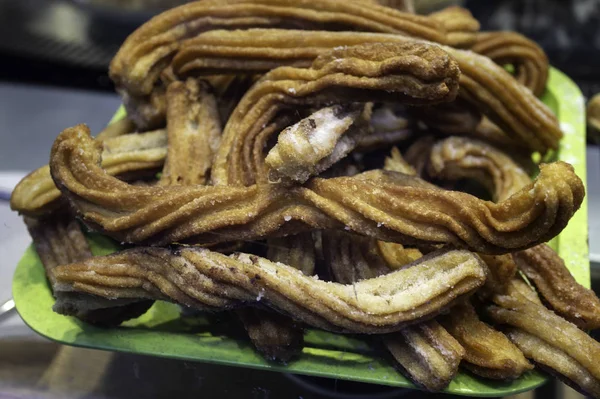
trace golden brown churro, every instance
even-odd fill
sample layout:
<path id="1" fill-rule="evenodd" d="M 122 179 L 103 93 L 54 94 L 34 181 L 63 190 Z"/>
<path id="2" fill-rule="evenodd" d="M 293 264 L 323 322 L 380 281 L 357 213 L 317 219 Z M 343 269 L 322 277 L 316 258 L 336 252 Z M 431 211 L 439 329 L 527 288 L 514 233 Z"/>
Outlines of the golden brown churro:
<path id="1" fill-rule="evenodd" d="M 471 46 L 477 41 L 477 33 L 480 28 L 480 24 L 467 9 L 457 6 L 450 6 L 436 12 L 429 14 L 430 18 L 441 22 L 446 32 L 446 44 L 453 47 L 462 48 L 466 48 Z"/>
<path id="2" fill-rule="evenodd" d="M 138 134 L 131 134 L 105 139 L 102 143 L 103 148 L 102 157 L 102 167 L 108 174 L 118 176 L 139 176 L 139 173 L 145 174 L 159 170 L 163 165 L 167 152 L 167 132 L 162 130 Z M 49 164 L 32 172 L 19 182 L 13 191 L 11 198 L 11 209 L 30 216 L 36 216 L 47 215 L 60 206 L 61 195 L 51 178 Z"/>
<path id="3" fill-rule="evenodd" d="M 430 176 L 437 178 L 449 180 L 457 180 L 465 178 L 473 179 L 484 185 L 492 195 L 495 202 L 504 201 L 523 187 L 530 183 L 531 179 L 507 154 L 484 142 L 463 137 L 451 137 L 436 143 L 432 148 L 428 171 Z"/>
<path id="4" fill-rule="evenodd" d="M 172 185 L 201 185 L 206 183 L 213 160 L 214 154 L 217 150 L 220 143 L 221 130 L 220 119 L 215 99 L 206 83 L 189 78 L 185 83 L 181 82 L 172 82 L 167 89 L 167 111 L 168 153 L 160 181 L 161 184 Z"/>
<path id="5" fill-rule="evenodd" d="M 314 58 L 336 46 L 350 46 L 369 43 L 423 43 L 425 42 L 403 36 L 377 33 L 300 31 L 271 29 L 256 29 L 245 31 L 214 31 L 199 36 L 187 42 L 172 62 L 174 71 L 179 74 L 206 74 L 214 71 L 205 69 L 207 61 L 218 63 L 223 70 L 241 70 L 249 62 L 257 66 L 266 61 L 280 65 L 300 65 L 299 58 L 303 57 L 307 65 Z M 445 46 L 440 46 L 457 61 L 461 71 L 459 97 L 487 116 L 503 130 L 508 136 L 528 149 L 545 152 L 549 148 L 557 148 L 558 141 L 562 136 L 559 124 L 551 111 L 528 90 L 520 84 L 506 71 L 488 58 L 472 52 Z M 293 50 L 289 48 L 292 41 L 295 45 Z"/>
<path id="6" fill-rule="evenodd" d="M 465 350 L 463 366 L 474 373 L 487 378 L 500 379 L 516 379 L 524 372 L 533 368 L 518 348 L 508 340 L 506 336 L 480 320 L 471 304 L 466 302 L 455 306 L 447 314 L 440 317 L 440 322 Z"/>
<path id="7" fill-rule="evenodd" d="M 468 251 L 460 250 L 432 253 L 408 267 L 383 276 L 347 285 L 325 282 L 305 275 L 295 268 L 247 254 L 235 254 L 230 257 L 200 248 L 181 248 L 174 251 L 160 248 L 138 248 L 103 257 L 96 257 L 80 263 L 57 267 L 52 272 L 61 291 L 80 291 L 106 298 L 136 298 L 163 299 L 200 309 L 222 310 L 248 303 L 263 301 L 274 309 L 313 326 L 334 331 L 372 333 L 380 333 L 398 330 L 406 323 L 431 316 L 472 292 L 485 281 L 485 269 L 479 258 Z"/>
<path id="8" fill-rule="evenodd" d="M 255 142 L 262 132 L 267 130 L 277 111 L 291 106 L 306 105 L 318 105 L 332 101 L 343 102 L 347 98 L 350 102 L 377 100 L 385 100 L 413 104 L 428 104 L 453 100 L 458 89 L 458 67 L 446 53 L 435 46 L 412 43 L 375 43 L 368 45 L 336 48 L 317 57 L 308 70 L 282 66 L 269 72 L 246 93 L 236 108 L 224 130 L 222 144 L 217 153 L 213 170 L 213 180 L 216 184 L 245 185 L 253 184 L 259 171 L 261 154 L 248 163 L 243 154 L 255 147 Z"/>
<path id="9" fill-rule="evenodd" d="M 395 333 L 384 335 L 383 342 L 403 371 L 416 383 L 431 391 L 438 391 L 444 389 L 456 375 L 460 362 L 466 352 L 458 341 L 451 335 L 435 320 L 431 320 L 401 330 Z"/>
<path id="10" fill-rule="evenodd" d="M 512 65 L 513 67 L 516 80 L 531 90 L 536 96 L 540 96 L 545 89 L 548 76 L 549 62 L 544 50 L 536 43 L 522 35 L 515 32 L 480 32 L 475 35 L 476 40 L 470 49 L 475 52 L 484 55 L 500 65 Z"/>
<path id="11" fill-rule="evenodd" d="M 589 290 L 577 283 L 558 254 L 547 245 L 543 244 L 526 250 L 513 253 L 512 255 L 518 267 L 535 286 L 542 297 L 557 314 L 585 330 L 600 328 L 600 301 L 593 291 Z"/>
<path id="12" fill-rule="evenodd" d="M 464 351 L 458 342 L 441 326 L 434 320 L 429 320 L 383 336 L 383 342 L 398 364 L 401 371 L 418 384 L 429 390 L 440 390 L 447 386 L 456 373 Z M 322 233 L 323 239 L 323 251 L 333 279 L 339 283 L 350 284 L 363 280 L 387 274 L 392 271 L 376 249 L 374 240 L 342 232 L 326 231 Z M 394 259 L 394 263 L 398 263 L 399 259 Z"/>
<path id="13" fill-rule="evenodd" d="M 120 299 L 112 300 L 91 296 L 83 293 L 71 292 L 62 292 L 56 288 L 58 284 L 51 271 L 60 265 L 84 261 L 92 257 L 91 251 L 78 223 L 72 216 L 65 212 L 55 212 L 52 216 L 41 219 L 25 217 L 24 221 L 33 240 L 34 245 L 46 272 L 51 288 L 56 299 L 54 309 L 60 313 L 70 315 L 92 324 L 104 326 L 116 326 L 126 320 L 140 316 L 152 305 L 152 301 L 131 299 Z"/>
<path id="14" fill-rule="evenodd" d="M 557 373 L 571 385 L 583 393 L 595 396 L 600 396 L 600 367 L 597 361 L 600 355 L 600 344 L 576 326 L 557 315 L 543 306 L 535 296 L 534 292 L 523 281 L 513 280 L 505 294 L 497 294 L 492 299 L 494 304 L 487 307 L 486 312 L 496 323 L 513 327 L 508 335 L 525 355 L 543 367 Z"/>
<path id="15" fill-rule="evenodd" d="M 350 30 L 377 31 L 402 34 L 439 42 L 445 42 L 445 32 L 438 22 L 427 17 L 397 11 L 390 8 L 364 2 L 327 0 L 241 0 L 225 2 L 208 0 L 184 5 L 162 13 L 136 30 L 123 44 L 111 63 L 110 75 L 117 87 L 122 88 L 134 95 L 148 95 L 152 90 L 163 69 L 168 65 L 171 58 L 180 48 L 183 41 L 206 31 L 217 29 L 234 29 L 253 27 L 294 27 L 323 28 L 330 27 L 339 30 L 344 27 Z"/>
<path id="16" fill-rule="evenodd" d="M 65 130 L 57 139 L 51 154 L 51 171 L 56 184 L 85 221 L 121 241 L 160 244 L 188 241 L 211 243 L 263 237 L 274 232 L 285 233 L 298 232 L 313 228 L 340 228 L 344 226 L 357 233 L 388 241 L 428 244 L 433 243 L 450 243 L 485 253 L 501 253 L 527 248 L 550 239 L 562 230 L 583 200 L 584 187 L 570 165 L 560 162 L 543 165 L 537 179 L 503 202 L 496 204 L 480 200 L 468 194 L 433 188 L 416 178 L 387 171 L 372 171 L 355 176 L 330 179 L 313 179 L 304 187 L 285 188 L 280 185 L 262 185 L 247 187 L 215 187 L 193 186 L 171 187 L 144 187 L 132 186 L 106 174 L 100 166 L 101 144 L 94 141 L 85 125 Z"/>

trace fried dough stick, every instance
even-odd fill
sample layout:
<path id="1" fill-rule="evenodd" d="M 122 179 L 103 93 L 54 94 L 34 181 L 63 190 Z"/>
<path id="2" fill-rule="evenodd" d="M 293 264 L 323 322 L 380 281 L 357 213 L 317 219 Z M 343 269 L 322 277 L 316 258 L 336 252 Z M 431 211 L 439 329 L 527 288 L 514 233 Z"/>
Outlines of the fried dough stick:
<path id="1" fill-rule="evenodd" d="M 559 315 L 572 323 L 585 330 L 590 330 L 600 328 L 600 301 L 594 292 L 577 283 L 558 254 L 547 245 L 539 245 L 527 250 L 517 252 L 512 255 L 519 268 L 535 286 L 542 297 L 550 308 Z"/>
<path id="2" fill-rule="evenodd" d="M 274 29 L 252 29 L 246 30 L 208 32 L 188 41 L 173 60 L 172 65 L 175 73 L 183 76 L 210 74 L 218 68 L 223 71 L 237 71 L 253 68 L 257 71 L 265 71 L 280 65 L 308 66 L 313 59 L 335 47 L 351 46 L 368 43 L 424 43 L 426 42 L 403 36 L 377 33 L 351 32 L 301 31 Z M 550 148 L 556 149 L 562 134 L 556 117 L 541 101 L 504 69 L 486 57 L 475 53 L 446 46 L 439 46 L 456 60 L 461 71 L 459 97 L 493 121 L 507 136 L 531 151 L 545 152 Z"/>
<path id="3" fill-rule="evenodd" d="M 455 137 L 437 143 L 431 152 L 429 168 L 431 175 L 448 179 L 471 178 L 477 180 L 489 189 L 496 201 L 504 201 L 531 181 L 526 173 L 502 151 L 478 141 Z M 545 243 L 532 248 L 511 254 L 517 266 L 536 287 L 551 309 L 566 319 L 584 329 L 595 329 L 600 327 L 600 301 L 594 292 L 577 283 L 557 253 Z"/>
<path id="4" fill-rule="evenodd" d="M 152 132 L 133 134 L 129 134 L 112 137 L 102 140 L 102 166 L 106 173 L 114 176 L 143 175 L 159 170 L 163 166 L 167 151 L 167 134 L 164 129 Z M 50 174 L 50 166 L 46 165 L 32 172 L 20 181 L 13 191 L 11 198 L 11 209 L 28 216 L 41 217 L 48 215 L 61 206 L 61 193 L 56 187 Z"/>
<path id="5" fill-rule="evenodd" d="M 416 383 L 431 391 L 439 391 L 448 385 L 456 373 L 465 350 L 460 345 L 436 320 L 428 320 L 415 325 L 404 328 L 395 333 L 382 336 L 384 344 L 396 361 L 401 371 Z M 362 280 L 371 278 L 392 272 L 378 252 L 373 239 L 355 236 L 344 232 L 323 231 L 323 249 L 327 263 L 336 282 L 347 284 L 353 284 Z"/>
<path id="6" fill-rule="evenodd" d="M 222 143 L 217 154 L 213 171 L 213 183 L 224 185 L 249 185 L 258 181 L 260 168 L 264 155 L 258 151 L 253 152 L 254 156 L 249 163 L 246 153 L 265 141 L 264 132 L 271 130 L 271 123 L 279 111 L 300 106 L 320 106 L 327 103 L 367 102 L 373 100 L 413 104 L 430 104 L 453 100 L 458 89 L 458 69 L 451 57 L 435 46 L 416 43 L 371 43 L 373 44 L 337 48 L 324 53 L 315 59 L 310 68 L 279 67 L 265 74 L 244 96 L 234 111 L 224 130 Z"/>
<path id="7" fill-rule="evenodd" d="M 78 223 L 72 216 L 65 212 L 56 212 L 50 216 L 40 219 L 25 217 L 24 220 L 49 280 L 50 286 L 56 299 L 55 309 L 63 314 L 73 316 L 83 321 L 100 326 L 111 326 L 118 325 L 126 320 L 140 316 L 147 311 L 152 304 L 152 300 L 123 299 L 111 300 L 82 293 L 64 292 L 57 288 L 58 283 L 52 272 L 58 266 L 77 262 L 81 262 L 91 258 L 92 254 L 85 237 Z"/>
<path id="8" fill-rule="evenodd" d="M 473 292 L 485 282 L 485 269 L 479 258 L 468 251 L 461 250 L 443 251 L 429 254 L 406 268 L 388 274 L 349 285 L 326 282 L 306 276 L 295 268 L 254 256 L 240 253 L 229 256 L 199 248 L 187 247 L 172 249 L 142 247 L 103 257 L 96 257 L 80 262 L 54 268 L 51 273 L 58 283 L 56 289 L 61 292 L 83 292 L 106 298 L 138 298 L 167 300 L 202 310 L 224 310 L 260 301 L 276 310 L 315 327 L 332 331 L 371 334 L 395 331 L 422 318 L 428 318 Z"/>
<path id="9" fill-rule="evenodd" d="M 460 48 L 467 48 L 472 46 L 477 40 L 477 34 L 480 28 L 480 24 L 467 9 L 457 6 L 450 6 L 436 12 L 429 14 L 430 18 L 441 22 L 446 32 L 446 44 L 453 47 Z"/>
<path id="10" fill-rule="evenodd" d="M 498 324 L 509 327 L 508 336 L 521 350 L 526 356 L 544 368 L 556 374 L 570 385 L 582 393 L 596 397 L 600 397 L 600 368 L 597 361 L 600 355 L 600 344 L 576 326 L 557 315 L 543 306 L 534 292 L 522 281 L 514 279 L 506 293 L 495 295 L 492 299 L 493 304 L 488 305 L 485 309 L 486 313 Z"/>
<path id="11" fill-rule="evenodd" d="M 101 146 L 89 136 L 84 125 L 63 131 L 55 141 L 51 158 L 51 170 L 55 182 L 82 218 L 89 224 L 122 242 L 165 244 L 181 241 L 211 243 L 259 238 L 272 234 L 297 233 L 311 229 L 342 228 L 346 225 L 351 231 L 386 241 L 402 242 L 410 245 L 444 243 L 466 247 L 479 252 L 499 254 L 530 247 L 549 240 L 560 232 L 581 203 L 584 193 L 583 183 L 574 173 L 571 166 L 561 162 L 543 165 L 537 179 L 503 202 L 496 204 L 478 199 L 468 194 L 422 186 L 420 179 L 388 171 L 369 171 L 356 176 L 327 179 L 314 178 L 304 187 L 289 187 L 274 184 L 245 187 L 217 186 L 145 187 L 133 186 L 108 175 L 100 166 Z"/>
<path id="12" fill-rule="evenodd" d="M 151 93 L 161 73 L 169 64 L 170 59 L 180 48 L 184 41 L 203 32 L 218 29 L 243 29 L 251 27 L 310 28 L 379 31 L 407 35 L 444 43 L 446 35 L 441 23 L 430 18 L 394 10 L 390 8 L 364 2 L 340 2 L 336 0 L 241 0 L 224 2 L 211 0 L 191 3 L 166 11 L 144 24 L 127 38 L 112 61 L 110 67 L 110 75 L 116 86 L 130 96 L 146 96 Z"/>
<path id="13" fill-rule="evenodd" d="M 472 51 L 488 57 L 498 64 L 503 66 L 509 64 L 513 66 L 515 78 L 522 84 L 533 92 L 536 96 L 540 96 L 545 89 L 548 76 L 549 66 L 549 61 L 543 49 L 535 42 L 516 32 L 481 32 L 474 35 L 475 41 L 470 48 Z"/>
<path id="14" fill-rule="evenodd" d="M 456 340 L 464 347 L 463 366 L 470 371 L 485 378 L 500 379 L 514 379 L 520 377 L 526 370 L 530 370 L 534 367 L 528 362 L 521 351 L 503 334 L 481 321 L 470 302 L 455 305 L 447 314 L 440 317 L 439 321 Z"/>
<path id="15" fill-rule="evenodd" d="M 219 147 L 221 134 L 220 118 L 215 98 L 207 83 L 193 79 L 189 79 L 185 82 L 174 82 L 169 85 L 167 91 L 167 115 L 168 153 L 159 184 L 166 185 L 202 185 L 207 182 L 215 153 Z"/>

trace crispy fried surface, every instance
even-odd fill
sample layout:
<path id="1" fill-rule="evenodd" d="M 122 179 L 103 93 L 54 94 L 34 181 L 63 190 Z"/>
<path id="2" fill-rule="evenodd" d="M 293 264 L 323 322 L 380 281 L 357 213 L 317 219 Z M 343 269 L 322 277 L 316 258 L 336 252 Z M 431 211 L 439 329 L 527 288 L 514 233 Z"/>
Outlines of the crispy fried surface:
<path id="1" fill-rule="evenodd" d="M 494 304 L 487 307 L 486 312 L 496 323 L 512 327 L 509 337 L 522 350 L 525 355 L 544 367 L 554 371 L 566 379 L 577 389 L 586 394 L 598 396 L 600 383 L 600 368 L 597 361 L 600 355 L 600 344 L 576 326 L 547 309 L 541 304 L 531 289 L 524 283 L 513 280 L 506 293 L 495 295 L 492 299 Z"/>
<path id="2" fill-rule="evenodd" d="M 475 52 L 484 55 L 500 65 L 512 65 L 513 67 L 516 80 L 531 90 L 536 96 L 540 96 L 545 89 L 548 76 L 549 66 L 549 61 L 543 49 L 535 42 L 518 33 L 514 32 L 500 31 L 502 32 L 480 32 L 475 35 L 475 40 L 470 49 Z"/>
<path id="3" fill-rule="evenodd" d="M 478 257 L 467 251 L 449 251 L 430 254 L 408 267 L 383 276 L 348 285 L 325 282 L 306 276 L 294 268 L 251 255 L 237 254 L 230 257 L 203 249 L 193 248 L 182 248 L 175 251 L 157 248 L 138 248 L 103 257 L 96 257 L 80 263 L 57 267 L 52 272 L 61 291 L 81 291 L 107 298 L 139 298 L 162 299 L 201 309 L 222 310 L 248 303 L 263 301 L 273 308 L 307 324 L 332 331 L 374 333 L 396 331 L 407 323 L 432 316 L 482 285 L 485 278 L 484 268 Z"/>
<path id="4" fill-rule="evenodd" d="M 287 107 L 296 106 L 319 105 L 327 102 L 368 101 L 373 99 L 418 104 L 428 104 L 451 100 L 455 97 L 458 87 L 458 67 L 446 53 L 435 46 L 412 43 L 374 43 L 370 45 L 336 48 L 317 57 L 310 68 L 281 67 L 270 71 L 246 93 L 234 111 L 224 130 L 222 143 L 216 157 L 212 176 L 215 183 L 221 185 L 250 185 L 256 181 L 256 172 L 260 167 L 261 153 L 248 163 L 243 152 L 253 148 L 262 131 L 269 129 L 270 124 L 277 112 Z"/>
<path id="5" fill-rule="evenodd" d="M 280 65 L 306 65 L 320 54 L 336 46 L 349 46 L 365 43 L 391 43 L 424 42 L 398 35 L 358 32 L 329 32 L 255 29 L 248 31 L 216 31 L 201 35 L 187 42 L 172 62 L 175 73 L 192 74 L 212 73 L 214 70 L 205 70 L 205 62 L 215 59 L 224 70 L 233 70 L 243 68 L 247 63 L 276 62 Z M 488 117 L 513 141 L 528 149 L 544 152 L 551 148 L 557 148 L 558 142 L 562 135 L 559 124 L 552 112 L 528 90 L 511 76 L 508 72 L 488 58 L 472 52 L 445 46 L 440 46 L 455 59 L 461 70 L 459 97 Z M 299 44 L 293 50 L 289 48 L 291 42 Z M 305 64 L 299 63 L 299 57 L 303 57 Z"/>
<path id="6" fill-rule="evenodd" d="M 102 166 L 109 175 L 122 175 L 140 172 L 144 173 L 158 169 L 163 165 L 167 152 L 167 134 L 163 129 L 158 131 L 139 134 L 130 134 L 106 139 L 102 141 L 103 150 L 102 155 Z M 11 209 L 30 216 L 40 216 L 49 214 L 61 205 L 61 194 L 55 185 L 50 174 L 50 166 L 46 165 L 32 172 L 20 181 L 13 191 L 11 198 Z"/>
<path id="7" fill-rule="evenodd" d="M 481 141 L 462 137 L 451 137 L 438 142 L 433 147 L 430 155 L 429 170 L 429 176 L 449 180 L 457 180 L 465 178 L 473 179 L 485 186 L 492 195 L 494 202 L 504 201 L 531 181 L 527 173 L 510 158 L 507 154 L 492 146 Z"/>
<path id="8" fill-rule="evenodd" d="M 460 362 L 466 352 L 458 341 L 454 338 L 436 320 L 431 320 L 401 330 L 395 333 L 383 335 L 383 342 L 402 370 L 416 383 L 431 391 L 438 391 L 444 389 L 456 375 Z"/>
<path id="9" fill-rule="evenodd" d="M 399 368 L 407 377 L 429 390 L 440 390 L 447 386 L 456 373 L 464 351 L 458 342 L 441 326 L 434 320 L 429 320 L 413 326 L 406 327 L 395 333 L 383 335 L 383 343 L 396 361 Z M 323 252 L 334 281 L 346 284 L 352 284 L 359 281 L 390 273 L 392 270 L 376 248 L 374 240 L 349 234 L 344 232 L 325 231 L 321 234 L 323 238 Z M 407 256 L 401 256 L 392 261 L 396 264 Z"/>
<path id="10" fill-rule="evenodd" d="M 445 42 L 445 33 L 439 22 L 427 17 L 402 12 L 374 4 L 363 2 L 341 2 L 333 0 L 304 1 L 290 0 L 238 0 L 224 3 L 220 1 L 207 1 L 191 3 L 166 11 L 140 27 L 125 41 L 111 63 L 110 74 L 115 84 L 133 95 L 147 95 L 152 91 L 154 84 L 173 55 L 181 46 L 183 41 L 196 36 L 202 32 L 217 29 L 230 29 L 255 27 L 306 28 L 333 28 L 337 30 L 344 27 L 348 30 L 378 31 L 408 35 L 439 42 Z"/>
<path id="11" fill-rule="evenodd" d="M 563 261 L 554 250 L 547 245 L 543 244 L 523 251 L 516 252 L 512 255 L 518 267 L 535 286 L 542 297 L 557 314 L 585 330 L 600 328 L 600 301 L 594 292 L 577 283 L 565 265 Z"/>
<path id="12" fill-rule="evenodd" d="M 480 24 L 467 9 L 457 6 L 450 6 L 436 12 L 429 14 L 430 18 L 441 22 L 446 32 L 446 44 L 453 47 L 462 48 L 470 47 L 477 41 L 477 33 L 480 28 Z"/>
<path id="13" fill-rule="evenodd" d="M 51 216 L 41 219 L 25 217 L 24 220 L 49 280 L 50 286 L 56 299 L 55 309 L 64 314 L 74 316 L 89 323 L 102 326 L 116 326 L 126 320 L 140 316 L 152 305 L 152 301 L 131 299 L 121 299 L 109 300 L 75 292 L 63 292 L 57 289 L 57 282 L 52 272 L 56 267 L 66 264 L 84 261 L 92 257 L 91 251 L 78 223 L 72 216 L 64 212 L 57 212 Z"/>
<path id="14" fill-rule="evenodd" d="M 581 203 L 584 193 L 583 185 L 570 165 L 560 162 L 543 165 L 537 179 L 503 202 L 496 204 L 480 200 L 468 194 L 426 187 L 418 179 L 392 172 L 374 171 L 351 177 L 311 180 L 307 186 L 290 189 L 276 185 L 262 185 L 246 187 L 144 187 L 132 186 L 109 175 L 99 167 L 101 148 L 89 135 L 83 125 L 63 131 L 54 144 L 51 159 L 53 179 L 85 220 L 121 241 L 134 242 L 170 243 L 185 240 L 208 243 L 263 237 L 276 231 L 299 232 L 308 228 L 339 228 L 344 225 L 354 232 L 389 241 L 424 243 L 452 243 L 486 253 L 505 253 L 511 250 L 526 248 L 548 240 L 560 232 Z M 426 219 L 428 228 L 421 229 Z M 463 212 L 469 208 L 469 217 Z"/>
<path id="15" fill-rule="evenodd" d="M 174 82 L 169 85 L 167 92 L 167 113 L 168 153 L 159 184 L 168 185 L 201 185 L 207 182 L 214 155 L 220 145 L 221 129 L 220 119 L 215 98 L 206 83 L 193 79 L 189 79 L 185 82 Z"/>
<path id="16" fill-rule="evenodd" d="M 447 330 L 462 346 L 465 352 L 463 366 L 474 373 L 486 378 L 501 379 L 516 379 L 524 372 L 534 367 L 527 361 L 523 354 L 505 335 L 479 320 L 474 308 L 468 301 L 454 306 L 447 314 L 440 317 L 440 322 Z"/>

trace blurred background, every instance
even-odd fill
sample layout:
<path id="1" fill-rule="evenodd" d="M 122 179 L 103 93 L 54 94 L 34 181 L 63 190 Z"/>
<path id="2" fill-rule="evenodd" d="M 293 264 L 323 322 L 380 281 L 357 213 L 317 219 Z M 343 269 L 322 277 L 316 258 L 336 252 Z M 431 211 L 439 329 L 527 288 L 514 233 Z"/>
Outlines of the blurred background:
<path id="1" fill-rule="evenodd" d="M 0 189 L 7 193 L 29 171 L 47 163 L 50 144 L 64 127 L 84 122 L 96 133 L 105 125 L 121 102 L 107 74 L 108 64 L 122 42 L 135 28 L 161 10 L 185 2 L 181 0 L 0 0 Z M 302 378 L 278 374 L 130 355 L 64 347 L 35 336 L 14 313 L 0 323 L 0 397 L 20 398 L 37 397 L 101 398 L 158 397 L 175 394 L 179 397 L 196 397 L 200 394 L 228 398 L 363 398 L 443 396 L 330 380 Z M 491 0 L 439 1 L 415 0 L 416 12 L 426 13 L 450 4 L 459 4 L 469 8 L 485 30 L 514 30 L 524 34 L 542 45 L 554 66 L 560 69 L 577 82 L 587 100 L 600 91 L 600 0 Z M 0 201 L 0 300 L 10 298 L 10 283 L 14 267 L 30 240 L 20 218 L 9 210 L 8 203 Z M 587 152 L 590 235 L 590 255 L 594 288 L 600 293 L 600 155 L 598 136 L 589 131 Z M 574 398 L 582 396 L 561 384 L 552 382 L 534 392 L 518 396 L 525 398 Z"/>

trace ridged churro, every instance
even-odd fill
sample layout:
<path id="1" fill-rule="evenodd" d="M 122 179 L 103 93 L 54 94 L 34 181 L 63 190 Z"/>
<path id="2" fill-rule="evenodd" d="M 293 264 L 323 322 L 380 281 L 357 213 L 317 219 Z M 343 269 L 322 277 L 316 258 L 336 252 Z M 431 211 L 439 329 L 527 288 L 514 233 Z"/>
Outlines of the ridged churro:
<path id="1" fill-rule="evenodd" d="M 223 310 L 261 301 L 273 308 L 307 324 L 328 330 L 346 332 L 377 333 L 396 331 L 408 323 L 424 318 L 431 317 L 460 298 L 470 294 L 485 281 L 485 269 L 478 257 L 467 251 L 444 251 L 425 256 L 411 266 L 386 275 L 348 285 L 325 282 L 305 275 L 295 268 L 247 254 L 235 254 L 230 257 L 204 249 L 186 247 L 174 250 L 155 248 L 138 248 L 103 257 L 95 257 L 82 262 L 58 267 L 52 270 L 53 276 L 57 281 L 57 290 L 69 292 L 74 291 L 84 292 L 106 298 L 140 298 L 169 300 L 183 305 L 206 310 Z"/>
<path id="2" fill-rule="evenodd" d="M 83 321 L 100 326 L 116 326 L 129 319 L 137 317 L 146 312 L 153 302 L 146 300 L 128 299 L 130 298 L 110 300 L 76 292 L 63 292 L 57 289 L 57 282 L 52 273 L 55 268 L 61 265 L 77 262 L 81 262 L 92 257 L 90 248 L 78 222 L 68 212 L 56 212 L 52 215 L 41 219 L 25 217 L 24 220 L 42 264 L 45 269 L 51 288 L 56 299 L 55 308 L 61 313 L 74 316 Z"/>
<path id="3" fill-rule="evenodd" d="M 101 141 L 103 147 L 102 156 L 102 166 L 106 173 L 116 176 L 122 176 L 142 174 L 159 170 L 163 166 L 167 153 L 167 133 L 163 129 L 158 131 L 136 134 L 129 134 L 105 139 Z M 11 209 L 23 214 L 37 217 L 49 214 L 61 205 L 61 195 L 51 178 L 49 164 L 32 172 L 20 181 L 13 191 L 11 198 Z"/>
<path id="4" fill-rule="evenodd" d="M 474 373 L 487 378 L 500 379 L 516 379 L 525 372 L 533 368 L 518 348 L 508 340 L 506 336 L 480 320 L 472 305 L 467 302 L 453 307 L 447 314 L 440 317 L 440 322 L 448 331 L 463 347 L 465 351 L 464 355 L 463 366 Z"/>
<path id="5" fill-rule="evenodd" d="M 187 241 L 210 243 L 264 237 L 269 234 L 298 232 L 313 228 L 346 228 L 357 233 L 388 241 L 425 244 L 438 243 L 454 244 L 485 253 L 502 253 L 527 248 L 550 239 L 562 230 L 583 200 L 584 187 L 570 165 L 560 162 L 543 165 L 537 179 L 503 202 L 496 204 L 480 200 L 468 194 L 423 186 L 423 182 L 416 178 L 388 171 L 370 171 L 357 176 L 328 179 L 313 178 L 305 187 L 286 188 L 281 185 L 258 185 L 247 187 L 231 187 L 225 186 L 143 187 L 133 186 L 108 175 L 100 166 L 101 144 L 92 139 L 87 128 L 81 125 L 66 130 L 56 139 L 51 156 L 51 172 L 55 182 L 86 223 L 121 241 L 160 244 Z"/>
<path id="6" fill-rule="evenodd" d="M 460 344 L 435 320 L 431 320 L 404 328 L 395 333 L 382 335 L 383 343 L 395 360 L 401 371 L 416 383 L 432 391 L 440 390 L 448 385 L 456 373 L 464 352 Z M 341 232 L 327 231 L 322 233 L 323 239 L 323 250 L 327 264 L 334 281 L 346 284 L 351 284 L 367 279 L 387 274 L 393 272 L 376 248 L 374 240 Z M 393 261 L 393 265 L 407 257 L 401 256 Z"/>
<path id="7" fill-rule="evenodd" d="M 209 178 L 209 172 L 213 162 L 214 155 L 219 147 L 221 135 L 221 126 L 220 119 L 215 98 L 207 84 L 193 79 L 189 79 L 185 82 L 172 82 L 167 89 L 167 115 L 168 151 L 161 178 L 159 183 L 169 185 L 186 185 L 205 184 Z"/>
<path id="8" fill-rule="evenodd" d="M 271 67 L 278 65 L 306 66 L 319 55 L 337 46 L 350 46 L 369 43 L 424 43 L 423 41 L 404 36 L 378 33 L 350 32 L 299 31 L 275 29 L 252 29 L 254 30 L 214 31 L 198 36 L 186 43 L 173 60 L 174 73 L 185 75 L 189 74 L 198 75 L 215 72 L 213 68 L 207 69 L 207 62 L 218 64 L 222 70 L 230 71 L 243 69 L 249 63 L 259 70 L 266 70 L 259 67 L 267 61 Z M 548 108 L 504 69 L 486 57 L 475 53 L 446 46 L 439 46 L 456 60 L 461 71 L 459 97 L 488 117 L 510 138 L 531 150 L 545 152 L 550 148 L 556 149 L 562 134 L 556 118 Z M 294 43 L 294 47 L 290 48 L 290 43 Z"/>
<path id="9" fill-rule="evenodd" d="M 577 283 L 565 265 L 563 261 L 554 250 L 547 245 L 543 244 L 526 250 L 513 253 L 512 255 L 518 267 L 536 287 L 539 293 L 549 306 L 553 310 L 559 315 L 583 329 L 588 330 L 600 328 L 600 301 L 594 292 Z"/>
<path id="10" fill-rule="evenodd" d="M 513 280 L 506 293 L 495 295 L 492 299 L 494 304 L 487 306 L 486 312 L 496 323 L 512 327 L 509 331 L 508 336 L 526 356 L 545 368 L 557 374 L 571 385 L 583 393 L 597 397 L 600 396 L 600 369 L 597 360 L 600 355 L 600 344 L 576 326 L 557 315 L 543 306 L 535 296 L 535 292 L 521 281 Z"/>
<path id="11" fill-rule="evenodd" d="M 467 9 L 457 6 L 449 6 L 439 11 L 429 14 L 430 18 L 441 22 L 446 32 L 446 44 L 453 47 L 462 48 L 467 48 L 472 46 L 477 40 L 477 32 L 479 32 L 480 24 Z"/>
<path id="12" fill-rule="evenodd" d="M 545 89 L 548 76 L 549 66 L 549 61 L 544 51 L 538 44 L 518 33 L 514 32 L 500 31 L 502 32 L 481 32 L 474 35 L 475 41 L 470 48 L 470 50 L 488 57 L 499 65 L 512 65 L 516 80 L 531 90 L 536 96 L 540 96 Z"/>

